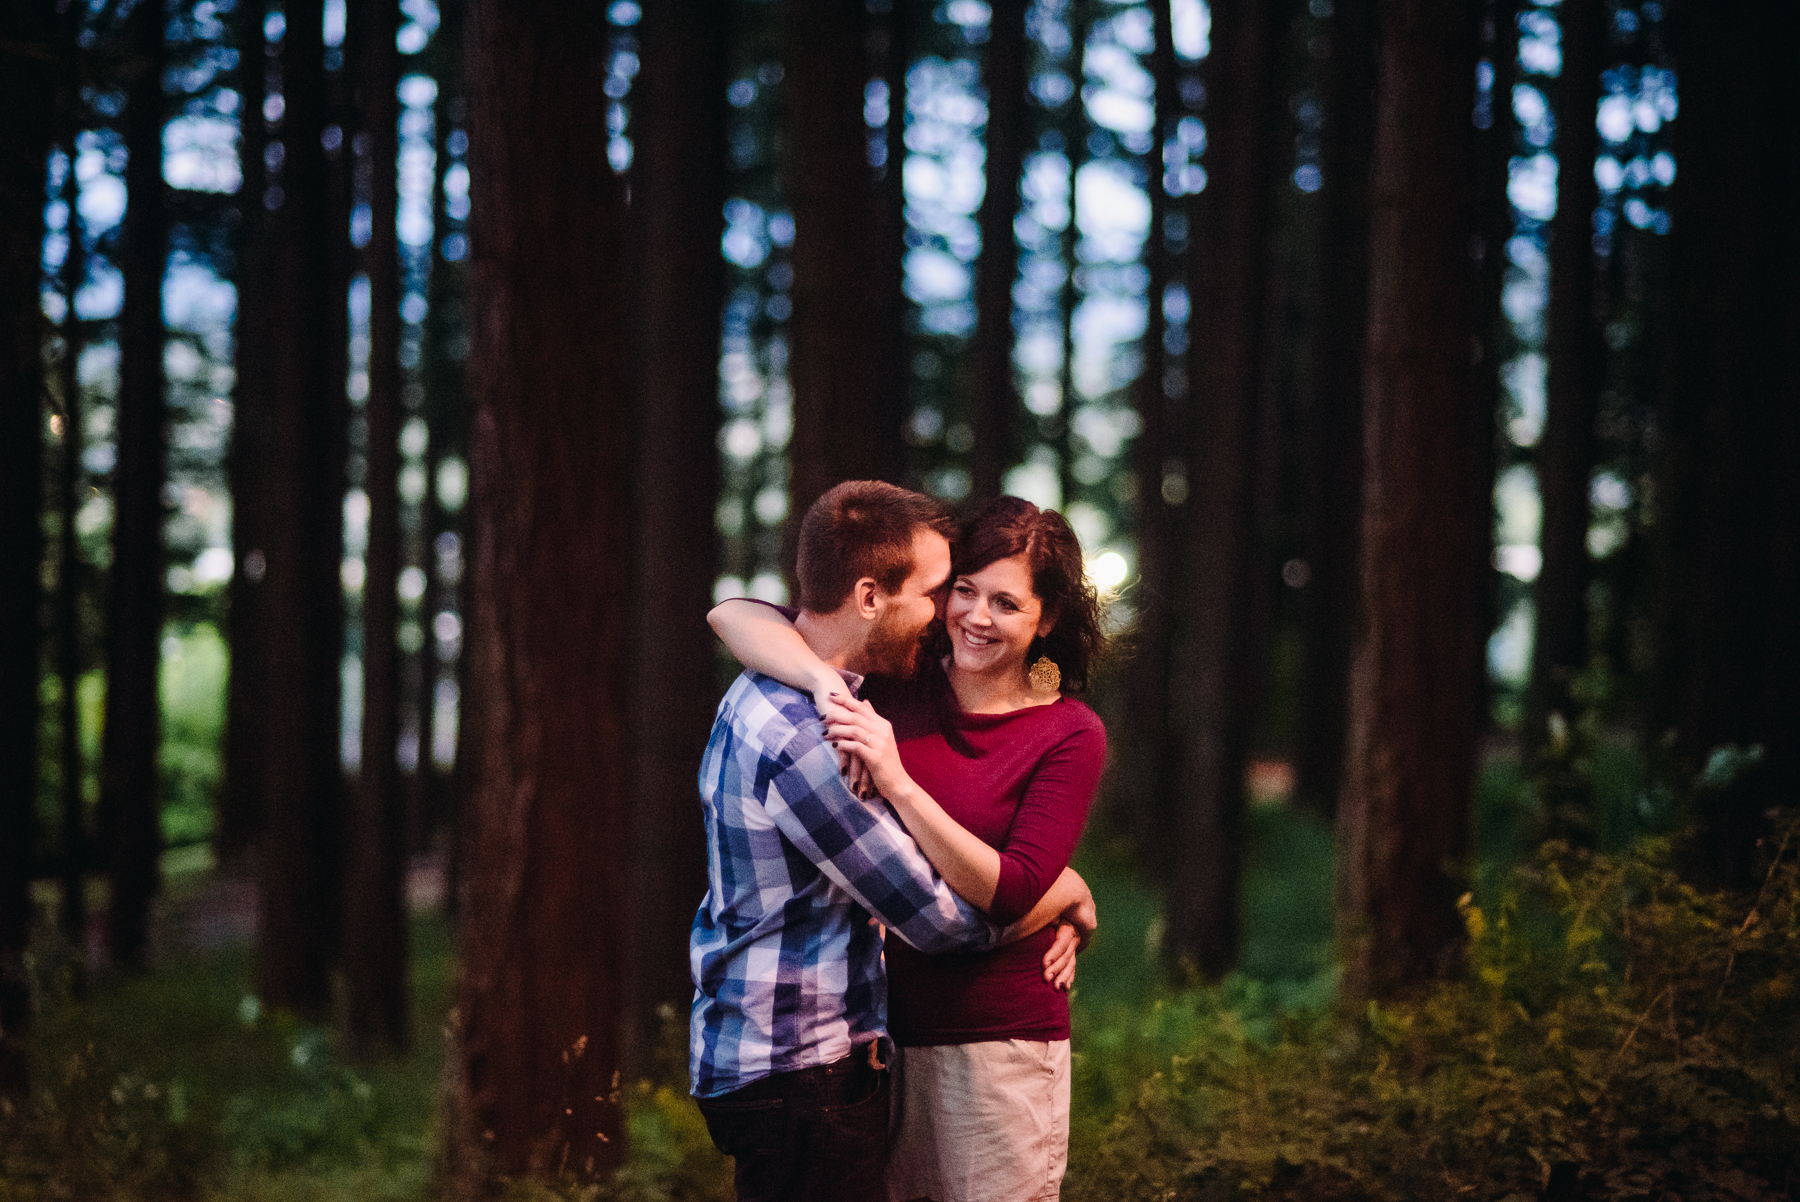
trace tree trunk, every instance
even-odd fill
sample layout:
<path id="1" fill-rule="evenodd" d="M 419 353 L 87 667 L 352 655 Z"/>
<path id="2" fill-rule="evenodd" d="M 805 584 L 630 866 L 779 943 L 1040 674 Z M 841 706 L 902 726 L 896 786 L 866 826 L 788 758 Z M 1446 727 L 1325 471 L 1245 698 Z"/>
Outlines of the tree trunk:
<path id="1" fill-rule="evenodd" d="M 1682 65 L 1683 109 L 1674 130 L 1680 173 L 1671 195 L 1674 308 L 1682 316 L 1672 335 L 1658 425 L 1665 438 L 1656 491 L 1662 563 L 1658 668 L 1651 698 L 1651 734 L 1660 741 L 1667 731 L 1681 766 L 1692 772 L 1721 744 L 1793 746 L 1781 707 L 1765 709 L 1785 685 L 1771 680 L 1785 627 L 1793 625 L 1792 573 L 1782 550 L 1791 536 L 1792 418 L 1792 267 L 1795 242 L 1784 198 L 1792 194 L 1793 165 L 1767 148 L 1790 143 L 1797 134 L 1791 110 L 1774 92 L 1779 49 L 1794 32 L 1794 13 L 1772 18 L 1762 6 L 1739 3 L 1682 8 L 1672 35 Z M 1697 792 L 1692 818 L 1700 828 L 1688 852 L 1689 868 L 1708 884 L 1749 884 L 1768 807 L 1792 800 L 1769 791 L 1793 766 L 1776 763 L 1725 788 Z"/>
<path id="2" fill-rule="evenodd" d="M 1254 713 L 1253 574 L 1256 541 L 1255 498 L 1259 404 L 1263 391 L 1275 112 L 1281 98 L 1283 6 L 1273 0 L 1217 0 L 1212 7 L 1212 50 L 1207 59 L 1209 184 L 1191 203 L 1194 250 L 1190 258 L 1192 396 L 1187 460 L 1192 492 L 1178 539 L 1181 601 L 1173 618 L 1172 732 L 1178 771 L 1170 844 L 1179 873 L 1171 880 L 1164 951 L 1172 962 L 1190 964 L 1207 980 L 1218 980 L 1236 964 L 1239 942 L 1238 880 L 1241 865 L 1244 768 Z"/>
<path id="3" fill-rule="evenodd" d="M 88 924 L 85 885 L 89 851 L 86 827 L 86 770 L 81 735 L 79 692 L 82 665 L 81 592 L 87 575 L 75 523 L 80 506 L 85 419 L 78 368 L 83 342 L 82 325 L 74 301 L 85 281 L 88 263 L 79 206 L 79 183 L 73 166 L 82 110 L 80 84 L 79 11 L 62 15 L 58 35 L 61 75 L 56 95 L 61 136 L 70 164 L 63 181 L 68 247 L 62 269 L 62 296 L 65 307 L 59 379 L 63 412 L 58 507 L 61 518 L 54 620 L 57 672 L 61 684 L 58 715 L 61 788 L 60 839 L 62 855 L 61 926 L 66 942 L 80 953 L 75 964 L 78 982 L 85 966 Z"/>
<path id="4" fill-rule="evenodd" d="M 648 8 L 640 29 L 639 136 L 633 199 L 640 251 L 640 373 L 635 602 L 630 957 L 624 1043 L 634 1077 L 647 1070 L 657 1044 L 659 1007 L 684 1008 L 692 995 L 686 936 L 706 884 L 704 836 L 694 779 L 715 710 L 716 649 L 710 631 L 695 618 L 710 606 L 718 553 L 715 517 L 720 485 L 717 456 L 694 450 L 716 446 L 719 418 L 717 365 L 724 286 L 723 262 L 717 249 L 723 226 L 730 5 L 716 0 L 687 9 Z"/>
<path id="5" fill-rule="evenodd" d="M 0 306 L 0 503 L 0 1098 L 23 1099 L 27 1094 L 26 1058 L 16 1036 L 29 1018 L 30 1001 L 24 962 L 29 935 L 35 816 L 39 666 L 39 565 L 42 551 L 41 514 L 42 389 L 40 292 L 46 168 L 53 122 L 54 13 L 49 2 L 8 4 L 0 16 Z"/>
<path id="6" fill-rule="evenodd" d="M 120 388 L 114 496 L 115 502 L 106 638 L 106 694 L 99 809 L 110 887 L 107 927 L 108 948 L 116 963 L 138 969 L 144 964 L 149 904 L 157 887 L 161 844 L 158 777 L 160 645 L 164 598 L 163 501 L 166 450 L 162 299 L 168 245 L 162 167 L 164 28 L 161 8 L 143 3 L 126 21 L 132 76 L 127 95 L 125 138 L 129 156 L 125 180 L 129 201 L 123 228 L 124 301 L 120 321 Z"/>
<path id="7" fill-rule="evenodd" d="M 450 1139 L 459 1175 L 603 1176 L 624 1153 L 618 1072 L 629 773 L 630 595 L 633 418 L 629 401 L 626 218 L 622 185 L 607 168 L 604 82 L 607 36 L 603 9 L 566 0 L 480 0 L 468 8 L 474 321 L 470 374 L 476 540 L 471 586 L 471 683 L 480 700 L 464 739 L 481 744 L 463 825 L 459 1021 L 453 1034 Z"/>
<path id="8" fill-rule="evenodd" d="M 265 1004 L 320 1016 L 330 1008 L 330 974 L 340 934 L 342 791 L 339 742 L 340 666 L 344 647 L 340 576 L 344 451 L 344 378 L 333 339 L 342 337 L 345 297 L 337 287 L 339 228 L 321 136 L 328 119 L 322 36 L 322 0 L 289 2 L 282 52 L 283 158 L 280 208 L 274 212 L 271 284 L 282 310 L 272 316 L 268 460 L 263 476 L 266 573 L 261 594 L 267 709 L 262 783 L 264 807 L 259 861 L 261 924 L 256 984 Z"/>
<path id="9" fill-rule="evenodd" d="M 1369 170 L 1374 124 L 1375 45 L 1374 0 L 1337 0 L 1330 28 L 1330 50 L 1324 77 L 1323 177 L 1316 305 L 1309 349 L 1310 371 L 1299 451 L 1303 465 L 1303 542 L 1307 576 L 1303 589 L 1303 671 L 1296 793 L 1302 805 L 1327 818 L 1334 814 L 1343 766 L 1350 659 L 1357 603 L 1357 523 L 1361 485 L 1362 372 L 1368 296 Z"/>
<path id="10" fill-rule="evenodd" d="M 784 534 L 783 569 L 791 576 L 799 521 L 814 499 L 844 478 L 894 478 L 902 473 L 904 461 L 899 427 L 891 428 L 868 382 L 879 362 L 867 339 L 880 311 L 868 282 L 877 277 L 879 257 L 870 245 L 870 229 L 879 228 L 862 111 L 867 74 L 862 9 L 838 0 L 784 0 L 784 83 L 787 157 L 784 180 L 795 223 L 789 374 L 793 396 L 793 431 L 789 445 L 789 511 Z"/>
<path id="11" fill-rule="evenodd" d="M 1546 353 L 1548 368 L 1545 426 L 1535 455 L 1542 506 L 1542 566 L 1534 587 L 1536 622 L 1531 675 L 1522 731 L 1526 756 L 1535 758 L 1549 747 L 1548 726 L 1552 713 L 1572 720 L 1570 686 L 1588 658 L 1587 624 L 1589 490 L 1598 448 L 1596 425 L 1606 362 L 1596 286 L 1593 215 L 1600 199 L 1592 165 L 1599 145 L 1595 118 L 1606 37 L 1605 5 L 1599 0 L 1568 0 L 1561 11 L 1563 66 L 1556 93 L 1557 156 L 1559 161 L 1557 208 L 1550 230 L 1550 291 Z M 1578 779 L 1554 770 L 1543 780 L 1554 833 L 1584 840 L 1592 835 L 1591 801 Z"/>
<path id="12" fill-rule="evenodd" d="M 1172 26 L 1163 4 L 1155 5 L 1157 46 L 1152 57 L 1156 143 L 1146 168 L 1150 215 L 1144 253 L 1150 270 L 1142 366 L 1135 388 L 1135 407 L 1140 426 L 1129 451 L 1136 481 L 1131 511 L 1139 577 L 1129 597 L 1135 612 L 1126 695 L 1129 758 L 1137 767 L 1130 791 L 1152 800 L 1136 813 L 1132 826 L 1143 858 L 1159 881 L 1172 885 L 1178 854 L 1166 835 L 1176 818 L 1178 761 L 1171 720 L 1172 593 L 1176 585 L 1176 531 L 1173 507 L 1162 489 L 1166 463 L 1175 435 L 1170 407 L 1162 391 L 1165 322 L 1159 289 L 1168 283 L 1169 265 L 1164 243 L 1168 200 L 1160 156 L 1176 101 L 1169 88 L 1173 69 Z M 1065 448 L 1063 470 L 1068 479 L 1070 451 L 1068 436 L 1074 414 L 1074 275 L 1078 267 L 1076 217 L 1077 162 L 1081 149 L 1071 128 L 1067 150 L 1070 156 L 1070 227 L 1066 239 L 1069 279 L 1065 312 L 1062 424 Z M 1078 127 L 1084 118 L 1085 27 L 1072 28 L 1078 48 L 1073 97 Z M 1071 9 L 1072 25 L 1083 15 Z"/>
<path id="13" fill-rule="evenodd" d="M 271 181 L 263 163 L 269 128 L 262 114 L 267 88 L 269 54 L 263 30 L 267 12 L 266 0 L 243 0 L 239 7 L 244 118 L 240 122 L 240 184 L 234 346 L 233 422 L 227 468 L 232 507 L 232 538 L 235 568 L 226 590 L 226 623 L 230 649 L 221 783 L 213 842 L 221 864 L 241 864 L 261 831 L 264 740 L 270 699 L 265 680 L 266 659 L 261 614 L 266 566 L 263 474 L 267 470 L 271 385 L 267 367 L 276 335 L 272 312 L 276 299 L 269 286 L 271 224 L 277 216 L 264 204 Z"/>
<path id="14" fill-rule="evenodd" d="M 404 895 L 404 804 L 396 753 L 400 724 L 400 652 L 397 639 L 401 526 L 399 489 L 401 406 L 399 245 L 396 230 L 400 58 L 395 43 L 400 21 L 397 0 L 368 0 L 363 11 L 359 93 L 371 172 L 371 235 L 364 255 L 370 295 L 365 491 L 370 503 L 363 597 L 363 696 L 360 768 L 346 832 L 343 956 L 344 994 L 343 1026 L 350 1048 L 363 1054 L 403 1047 L 407 1036 L 407 937 Z"/>
<path id="15" fill-rule="evenodd" d="M 1068 220 L 1059 238 L 1059 253 L 1066 272 L 1058 293 L 1063 350 L 1059 370 L 1059 409 L 1055 426 L 1060 491 L 1065 509 L 1077 499 L 1078 483 L 1073 473 L 1072 431 L 1075 396 L 1073 361 L 1075 351 L 1074 320 L 1078 299 L 1074 278 L 1080 232 L 1076 218 L 1076 197 L 1079 166 L 1083 162 L 1089 128 L 1082 93 L 1085 77 L 1087 36 L 1092 23 L 1087 0 L 1071 0 L 1065 17 L 1072 42 L 1068 64 L 1073 89 L 1060 125 L 1068 167 Z M 1142 667 L 1139 663 L 1133 667 L 1133 678 Z"/>
<path id="16" fill-rule="evenodd" d="M 1353 657 L 1348 754 L 1338 816 L 1338 911 L 1348 997 L 1386 994 L 1446 968 L 1460 936 L 1452 872 L 1467 850 L 1468 809 L 1483 709 L 1483 579 L 1488 567 L 1490 481 L 1476 467 L 1493 419 L 1471 405 L 1470 349 L 1475 333 L 1468 254 L 1473 227 L 1471 105 L 1476 49 L 1474 23 L 1462 8 L 1415 0 L 1382 0 L 1371 193 L 1370 288 L 1363 396 L 1365 472 L 1361 529 L 1362 615 Z"/>
<path id="17" fill-rule="evenodd" d="M 904 292 L 905 216 L 904 166 L 907 154 L 905 135 L 908 85 L 907 78 L 922 14 L 917 0 L 892 0 L 885 27 L 886 43 L 881 73 L 888 86 L 889 119 L 885 131 L 885 161 L 877 173 L 876 200 L 878 211 L 875 248 L 875 326 L 868 336 L 875 359 L 868 386 L 877 395 L 879 429 L 894 432 L 894 441 L 884 453 L 891 457 L 889 481 L 913 487 L 917 484 L 902 435 L 911 415 L 910 386 L 912 376 L 907 357 L 907 299 Z"/>
<path id="18" fill-rule="evenodd" d="M 985 190 L 977 216 L 981 242 L 975 282 L 976 327 L 971 351 L 974 387 L 974 442 L 972 458 L 972 491 L 976 498 L 999 496 L 1005 471 L 1018 455 L 1019 400 L 1013 362 L 1015 337 L 1013 291 L 1018 272 L 1018 249 L 1013 227 L 1018 216 L 1026 134 L 1026 0 L 996 0 L 983 65 L 983 82 L 987 95 Z"/>

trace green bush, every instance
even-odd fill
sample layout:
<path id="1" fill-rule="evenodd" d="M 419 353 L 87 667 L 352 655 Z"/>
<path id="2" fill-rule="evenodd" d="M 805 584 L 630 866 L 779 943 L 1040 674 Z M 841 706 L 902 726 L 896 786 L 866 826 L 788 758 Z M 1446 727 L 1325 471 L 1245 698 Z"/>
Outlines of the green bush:
<path id="1" fill-rule="evenodd" d="M 1466 976 L 1391 1005 L 1370 1003 L 1359 1013 L 1283 1008 L 1245 985 L 1183 994 L 1152 1008 L 1136 1031 L 1088 1044 L 1082 1059 L 1177 1043 L 1107 1122 L 1077 1123 L 1067 1198 L 1261 1197 L 1323 1199 L 1499 1198 L 1553 1195 L 1602 1199 L 1775 1199 L 1800 1191 L 1795 1149 L 1800 1148 L 1800 1052 L 1800 875 L 1794 867 L 1792 826 L 1762 889 L 1754 898 L 1697 892 L 1668 868 L 1668 843 L 1653 840 L 1618 858 L 1575 852 L 1555 843 L 1513 876 L 1493 914 L 1463 901 L 1471 948 Z"/>

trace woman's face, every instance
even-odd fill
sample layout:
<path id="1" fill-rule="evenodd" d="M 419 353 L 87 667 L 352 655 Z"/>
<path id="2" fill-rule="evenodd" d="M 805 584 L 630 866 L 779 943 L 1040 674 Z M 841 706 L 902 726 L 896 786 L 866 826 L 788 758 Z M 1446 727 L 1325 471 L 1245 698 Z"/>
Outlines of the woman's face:
<path id="1" fill-rule="evenodd" d="M 1033 639 L 1049 633 L 1054 623 L 1044 617 L 1042 603 L 1033 590 L 1029 569 L 1023 555 L 998 560 L 977 572 L 954 578 L 945 606 L 945 626 L 951 642 L 955 666 L 961 671 L 982 674 L 1024 671 L 1024 660 Z"/>

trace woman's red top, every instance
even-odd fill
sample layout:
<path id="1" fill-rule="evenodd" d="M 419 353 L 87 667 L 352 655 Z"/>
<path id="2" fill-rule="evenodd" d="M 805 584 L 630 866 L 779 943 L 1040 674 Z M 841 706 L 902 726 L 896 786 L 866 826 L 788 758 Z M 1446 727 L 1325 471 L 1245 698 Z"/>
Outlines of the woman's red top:
<path id="1" fill-rule="evenodd" d="M 989 914 L 996 923 L 1009 924 L 1026 914 L 1059 877 L 1079 839 L 1105 763 L 1105 729 L 1088 706 L 1071 698 L 1002 714 L 967 714 L 960 709 L 941 665 L 931 664 L 912 682 L 870 679 L 861 692 L 894 727 L 899 753 L 909 775 L 956 821 L 1002 853 L 999 883 Z M 942 1045 L 1006 1039 L 1055 1040 L 1069 1038 L 1068 998 L 1043 980 L 1042 958 L 1054 939 L 1054 927 L 989 953 L 925 955 L 896 940 L 886 941 L 890 1034 L 900 1046 Z"/>

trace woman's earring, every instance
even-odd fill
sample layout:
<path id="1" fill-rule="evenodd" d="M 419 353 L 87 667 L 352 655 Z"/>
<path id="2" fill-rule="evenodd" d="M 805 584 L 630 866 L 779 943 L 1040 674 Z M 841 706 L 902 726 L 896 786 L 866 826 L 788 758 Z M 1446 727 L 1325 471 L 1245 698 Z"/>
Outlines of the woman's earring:
<path id="1" fill-rule="evenodd" d="M 1061 675 L 1058 665 L 1047 656 L 1041 656 L 1029 669 L 1028 674 L 1033 690 L 1040 693 L 1054 693 L 1060 689 Z"/>

